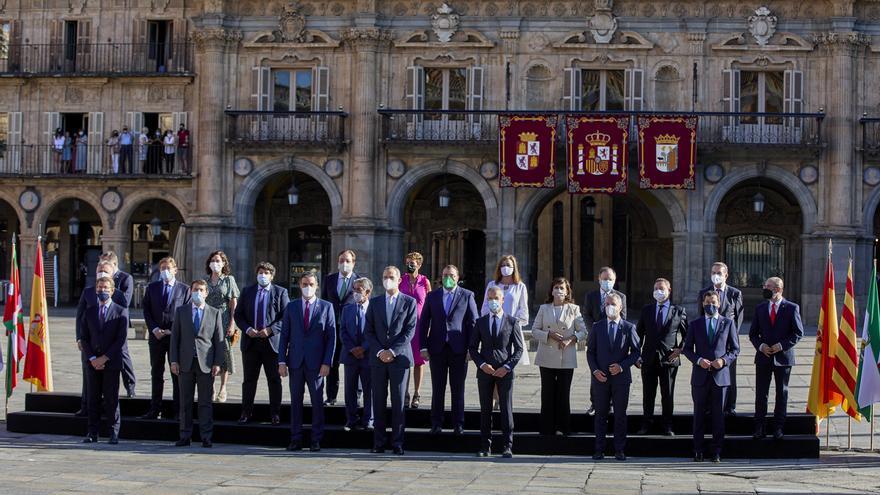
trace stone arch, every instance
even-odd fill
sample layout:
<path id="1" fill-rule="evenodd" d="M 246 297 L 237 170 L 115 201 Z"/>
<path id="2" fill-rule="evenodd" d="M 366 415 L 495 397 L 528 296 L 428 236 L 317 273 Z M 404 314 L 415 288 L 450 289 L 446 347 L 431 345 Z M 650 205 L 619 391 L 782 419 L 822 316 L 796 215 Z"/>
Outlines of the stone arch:
<path id="1" fill-rule="evenodd" d="M 725 196 L 735 187 L 743 181 L 754 178 L 768 179 L 773 181 L 794 196 L 801 210 L 803 225 L 803 233 L 811 233 L 817 221 L 817 207 L 816 202 L 811 192 L 796 175 L 778 166 L 768 165 L 763 172 L 758 164 L 747 166 L 737 167 L 716 184 L 707 197 L 704 210 L 704 231 L 708 233 L 715 233 L 718 209 Z"/>
<path id="2" fill-rule="evenodd" d="M 654 109 L 672 111 L 680 110 L 682 85 L 683 78 L 677 64 L 670 62 L 664 62 L 655 66 L 655 70 L 652 76 L 654 99 Z"/>
<path id="3" fill-rule="evenodd" d="M 867 197 L 863 207 L 863 215 L 862 226 L 866 229 L 865 234 L 870 235 L 874 235 L 873 229 L 874 219 L 879 205 L 880 207 L 880 187 L 874 187 Z"/>
<path id="4" fill-rule="evenodd" d="M 167 202 L 176 209 L 186 224 L 188 210 L 185 204 L 178 198 L 174 195 L 169 194 L 167 195 L 148 190 L 139 190 L 124 196 L 123 207 L 116 213 L 116 224 L 114 227 L 118 230 L 120 227 L 125 228 L 130 222 L 131 217 L 138 208 L 146 202 L 153 200 L 159 200 Z"/>
<path id="5" fill-rule="evenodd" d="M 236 223 L 239 227 L 252 228 L 254 224 L 253 211 L 258 197 L 269 179 L 277 174 L 288 173 L 292 170 L 308 175 L 319 183 L 327 194 L 332 210 L 332 224 L 336 225 L 340 217 L 343 203 L 341 194 L 335 182 L 317 165 L 309 161 L 294 157 L 292 164 L 285 157 L 277 159 L 257 168 L 244 180 L 235 197 L 234 208 Z"/>
<path id="6" fill-rule="evenodd" d="M 110 224 L 108 214 L 100 204 L 100 198 L 93 190 L 76 190 L 64 189 L 46 193 L 42 198 L 41 205 L 35 213 L 33 225 L 40 229 L 45 229 L 49 215 L 60 203 L 66 200 L 71 199 L 85 202 L 94 209 L 101 223 L 102 231 L 106 232 Z"/>
<path id="7" fill-rule="evenodd" d="M 4 190 L 0 190 L 0 200 L 6 202 L 15 213 L 17 219 L 18 219 L 20 231 L 24 231 L 27 226 L 25 211 L 18 205 L 18 195 L 14 194 L 12 190 L 2 189 Z"/>

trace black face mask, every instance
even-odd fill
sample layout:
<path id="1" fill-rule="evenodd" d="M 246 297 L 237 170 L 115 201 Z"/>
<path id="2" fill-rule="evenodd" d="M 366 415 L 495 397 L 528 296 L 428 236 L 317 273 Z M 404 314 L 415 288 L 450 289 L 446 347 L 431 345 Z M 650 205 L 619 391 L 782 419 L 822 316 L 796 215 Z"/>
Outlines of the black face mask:
<path id="1" fill-rule="evenodd" d="M 406 269 L 408 273 L 414 273 L 416 270 L 416 265 L 411 263 L 406 265 Z"/>
<path id="2" fill-rule="evenodd" d="M 762 291 L 762 295 L 764 299 L 770 299 L 772 298 L 774 293 L 773 292 L 772 290 L 764 288 Z"/>
<path id="3" fill-rule="evenodd" d="M 712 304 L 708 304 L 703 306 L 704 311 L 707 316 L 712 317 L 718 312 L 718 308 L 716 305 Z"/>

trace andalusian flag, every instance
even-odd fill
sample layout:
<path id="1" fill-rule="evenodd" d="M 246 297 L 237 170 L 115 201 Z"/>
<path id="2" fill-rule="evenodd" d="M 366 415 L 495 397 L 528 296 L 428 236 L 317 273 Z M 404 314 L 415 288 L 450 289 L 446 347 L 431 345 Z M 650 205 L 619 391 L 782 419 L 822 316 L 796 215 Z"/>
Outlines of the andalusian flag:
<path id="1" fill-rule="evenodd" d="M 832 373 L 832 389 L 843 396 L 843 400 L 841 406 L 845 413 L 859 421 L 861 420 L 855 395 L 857 383 L 858 365 L 858 355 L 856 333 L 857 323 L 856 325 L 853 275 L 853 261 L 850 257 L 849 263 L 843 312 L 840 323 L 835 355 L 834 366 Z"/>
<path id="2" fill-rule="evenodd" d="M 22 310 L 20 287 L 20 277 L 18 265 L 15 235 L 13 235 L 12 244 L 10 276 L 3 319 L 4 326 L 6 330 L 7 342 L 7 355 L 8 364 L 6 370 L 6 397 L 9 398 L 17 384 L 17 377 L 20 361 L 24 357 L 25 343 L 25 335 Z"/>
<path id="3" fill-rule="evenodd" d="M 871 405 L 880 401 L 880 349 L 880 305 L 878 301 L 877 268 L 875 259 L 869 290 L 862 336 L 862 354 L 859 369 L 856 396 L 860 413 L 871 419 Z"/>
<path id="4" fill-rule="evenodd" d="M 36 386 L 38 391 L 53 391 L 51 364 L 49 330 L 47 314 L 48 307 L 46 298 L 41 237 L 38 238 L 31 298 L 29 332 L 23 374 L 22 378 Z"/>
<path id="5" fill-rule="evenodd" d="M 838 335 L 838 329 L 833 266 L 831 258 L 831 241 L 829 240 L 828 254 L 822 300 L 820 311 L 810 386 L 807 405 L 807 411 L 815 416 L 819 420 L 826 418 L 834 412 L 835 407 L 843 402 L 843 396 L 832 388 L 832 373 L 834 365 Z"/>

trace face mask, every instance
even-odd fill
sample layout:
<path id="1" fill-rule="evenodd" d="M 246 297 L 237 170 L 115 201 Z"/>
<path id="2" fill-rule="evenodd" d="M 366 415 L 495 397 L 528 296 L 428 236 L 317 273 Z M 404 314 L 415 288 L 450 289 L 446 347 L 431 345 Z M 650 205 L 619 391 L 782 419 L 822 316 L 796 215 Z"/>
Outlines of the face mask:
<path id="1" fill-rule="evenodd" d="M 100 302 L 105 302 L 110 298 L 111 294 L 108 292 L 99 292 L 98 291 L 97 296 Z"/>
<path id="2" fill-rule="evenodd" d="M 705 314 L 710 317 L 714 317 L 717 313 L 718 312 L 718 308 L 716 305 L 712 304 L 707 304 L 703 306 L 703 307 Z"/>
<path id="3" fill-rule="evenodd" d="M 383 282 L 383 286 L 387 292 L 395 289 L 397 289 L 399 282 L 393 279 L 384 279 Z"/>
<path id="4" fill-rule="evenodd" d="M 614 281 L 608 280 L 600 280 L 599 284 L 601 289 L 605 292 L 609 292 L 613 289 L 614 285 Z"/>
<path id="5" fill-rule="evenodd" d="M 454 278 L 450 276 L 445 276 L 443 279 L 443 284 L 444 288 L 448 290 L 452 290 L 456 285 L 456 282 Z"/>
<path id="6" fill-rule="evenodd" d="M 416 264 L 414 263 L 407 263 L 406 268 L 408 273 L 414 273 L 416 270 Z"/>
<path id="7" fill-rule="evenodd" d="M 111 276 L 109 273 L 105 272 L 98 272 L 96 275 L 96 279 L 105 278 L 110 278 Z"/>
<path id="8" fill-rule="evenodd" d="M 363 294 L 358 292 L 354 292 L 353 295 L 354 300 L 357 304 L 361 304 L 366 300 L 366 296 Z"/>
<path id="9" fill-rule="evenodd" d="M 725 280 L 723 276 L 719 274 L 713 274 L 711 277 L 712 283 L 715 285 L 721 285 Z"/>
<path id="10" fill-rule="evenodd" d="M 490 311 L 497 314 L 501 309 L 501 304 L 498 300 L 494 299 L 489 299 L 487 303 L 487 305 Z"/>
<path id="11" fill-rule="evenodd" d="M 223 267 L 223 263 L 221 262 L 211 262 L 209 265 L 210 269 L 215 273 L 220 273 Z"/>
<path id="12" fill-rule="evenodd" d="M 615 320 L 618 315 L 619 311 L 616 305 L 610 305 L 605 307 L 605 312 L 608 317 Z"/>
<path id="13" fill-rule="evenodd" d="M 338 272 L 346 274 L 351 273 L 351 272 L 353 268 L 353 263 L 348 262 L 338 263 Z"/>
<path id="14" fill-rule="evenodd" d="M 194 291 L 191 295 L 191 302 L 197 306 L 201 306 L 204 302 L 204 296 L 202 292 L 200 291 Z"/>
<path id="15" fill-rule="evenodd" d="M 560 299 L 564 299 L 566 295 L 566 290 L 562 288 L 557 288 L 553 290 L 553 294 L 554 298 Z"/>
<path id="16" fill-rule="evenodd" d="M 162 270 L 161 274 L 161 278 L 166 282 L 174 279 L 174 274 L 170 271 L 172 270 L 165 269 L 167 270 Z"/>
<path id="17" fill-rule="evenodd" d="M 764 288 L 762 291 L 762 295 L 764 299 L 772 299 L 774 295 L 773 291 L 770 289 Z"/>
<path id="18" fill-rule="evenodd" d="M 501 274 L 506 277 L 508 276 L 512 276 L 514 272 L 514 271 L 513 267 L 507 266 L 502 266 L 500 270 Z"/>
<path id="19" fill-rule="evenodd" d="M 271 281 L 271 277 L 269 275 L 265 274 L 258 274 L 257 277 L 257 281 L 260 286 L 264 287 L 268 286 Z"/>
<path id="20" fill-rule="evenodd" d="M 316 288 L 311 286 L 307 286 L 305 287 L 301 287 L 301 291 L 304 298 L 309 299 L 310 299 L 315 296 Z"/>
<path id="21" fill-rule="evenodd" d="M 667 295 L 666 291 L 660 290 L 655 290 L 653 294 L 654 299 L 659 303 L 660 303 L 664 302 L 668 297 L 668 293 Z"/>

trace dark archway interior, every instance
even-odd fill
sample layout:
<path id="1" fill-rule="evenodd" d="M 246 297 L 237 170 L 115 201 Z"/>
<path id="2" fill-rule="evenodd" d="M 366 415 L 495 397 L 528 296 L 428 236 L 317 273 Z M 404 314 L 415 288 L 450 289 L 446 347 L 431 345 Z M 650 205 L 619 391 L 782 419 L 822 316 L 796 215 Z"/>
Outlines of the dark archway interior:
<path id="1" fill-rule="evenodd" d="M 183 220 L 181 213 L 169 202 L 159 199 L 151 199 L 143 202 L 134 210 L 129 221 L 129 234 L 131 250 L 126 255 L 125 265 L 131 267 L 131 271 L 136 283 L 147 283 L 158 279 L 157 267 L 160 260 L 166 256 L 181 257 L 181 253 L 175 253 L 175 247 Z M 176 259 L 179 269 L 178 279 L 189 281 L 193 278 L 193 273 L 186 273 L 185 259 Z M 159 219 L 160 231 L 158 235 L 154 235 L 152 225 L 154 219 Z"/>
<path id="2" fill-rule="evenodd" d="M 94 268 L 101 251 L 101 237 L 103 230 L 100 218 L 95 209 L 85 201 L 74 199 L 66 199 L 55 205 L 47 218 L 45 229 L 45 251 L 44 269 L 46 273 L 46 285 L 47 297 L 50 303 L 55 303 L 55 284 L 58 288 L 58 302 L 77 303 L 83 288 L 94 284 Z M 78 231 L 75 236 L 71 231 L 70 219 L 78 219 Z M 57 260 L 57 273 L 55 270 Z"/>
<path id="3" fill-rule="evenodd" d="M 0 281 L 10 279 L 11 254 L 12 236 L 20 232 L 18 216 L 13 206 L 0 199 Z M 20 247 L 16 247 L 19 251 L 18 255 L 19 263 L 21 259 Z M 3 300 L 0 304 L 5 303 L 5 291 L 3 297 L 0 297 Z"/>

